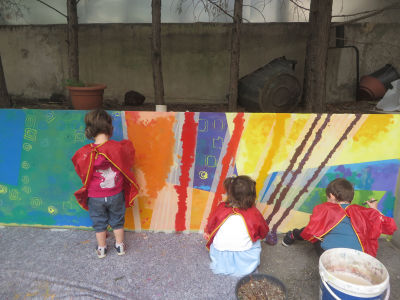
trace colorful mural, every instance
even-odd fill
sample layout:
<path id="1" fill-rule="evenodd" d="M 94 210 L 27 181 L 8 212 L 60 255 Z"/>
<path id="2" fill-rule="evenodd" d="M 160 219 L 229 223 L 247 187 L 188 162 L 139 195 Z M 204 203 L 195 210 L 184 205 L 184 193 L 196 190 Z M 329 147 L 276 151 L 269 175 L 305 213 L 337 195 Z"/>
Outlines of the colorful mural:
<path id="1" fill-rule="evenodd" d="M 157 112 L 127 112 L 111 111 L 115 130 L 113 138 L 117 140 L 128 138 L 133 142 L 136 152 L 134 168 L 141 190 L 134 207 L 127 210 L 125 223 L 127 230 L 182 231 L 202 232 L 210 211 L 224 198 L 223 181 L 228 175 L 247 174 L 257 181 L 257 205 L 274 231 L 283 232 L 291 228 L 305 225 L 314 206 L 325 201 L 325 187 L 335 177 L 345 177 L 353 183 L 356 190 L 354 202 L 361 203 L 372 196 L 379 200 L 379 208 L 385 215 L 393 216 L 400 163 L 400 115 L 304 114 Z M 70 160 L 77 149 L 90 142 L 84 136 L 84 111 L 13 110 L 4 108 L 0 113 L 0 118 L 3 128 L 0 133 L 0 225 L 90 228 L 91 222 L 87 212 L 78 205 L 72 193 L 82 185 Z"/>

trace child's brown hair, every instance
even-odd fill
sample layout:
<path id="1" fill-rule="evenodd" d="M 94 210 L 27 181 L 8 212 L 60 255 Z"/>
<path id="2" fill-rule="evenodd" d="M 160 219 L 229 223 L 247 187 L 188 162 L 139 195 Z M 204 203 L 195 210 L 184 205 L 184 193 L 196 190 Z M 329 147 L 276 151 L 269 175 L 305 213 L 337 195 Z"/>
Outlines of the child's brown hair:
<path id="1" fill-rule="evenodd" d="M 224 182 L 224 186 L 228 196 L 227 198 L 226 205 L 232 207 L 237 207 L 243 209 L 247 209 L 253 206 L 255 202 L 256 198 L 256 182 L 248 176 L 242 175 L 235 177 L 230 177 L 226 178 Z"/>
<path id="2" fill-rule="evenodd" d="M 105 110 L 101 109 L 97 109 L 91 111 L 86 114 L 84 120 L 86 125 L 85 134 L 88 139 L 94 139 L 98 134 L 102 133 L 107 135 L 111 138 L 113 131 L 112 118 Z"/>
<path id="3" fill-rule="evenodd" d="M 335 197 L 337 201 L 344 201 L 349 203 L 353 200 L 354 194 L 354 188 L 352 184 L 347 180 L 343 178 L 337 178 L 329 183 L 326 189 L 326 194 L 329 198 L 329 194 L 331 194 Z"/>

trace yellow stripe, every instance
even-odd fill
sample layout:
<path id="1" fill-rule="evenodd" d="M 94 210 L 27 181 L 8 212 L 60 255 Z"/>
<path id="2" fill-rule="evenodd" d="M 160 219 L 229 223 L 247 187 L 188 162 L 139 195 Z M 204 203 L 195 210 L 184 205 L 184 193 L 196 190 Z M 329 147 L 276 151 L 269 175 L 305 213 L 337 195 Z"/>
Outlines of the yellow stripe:
<path id="1" fill-rule="evenodd" d="M 89 167 L 87 172 L 86 177 L 84 184 L 84 186 L 86 186 L 88 181 L 89 175 L 91 169 L 93 158 L 93 152 L 91 152 L 90 155 L 90 160 Z"/>
<path id="2" fill-rule="evenodd" d="M 248 234 L 250 238 L 254 243 L 256 241 L 253 241 L 252 237 L 248 229 L 247 224 L 243 216 L 243 215 L 238 212 L 237 213 L 234 209 L 234 214 L 239 215 L 241 216 L 243 220 Z"/>
<path id="3" fill-rule="evenodd" d="M 363 245 L 359 236 L 357 233 L 357 232 L 354 227 L 351 221 L 350 220 L 351 227 L 352 225 L 353 230 L 355 233 L 357 237 L 363 252 L 365 252 Z M 350 205 L 346 207 L 345 210 L 350 206 Z"/>
<path id="4" fill-rule="evenodd" d="M 209 238 L 207 242 L 207 244 L 214 235 L 217 230 L 218 232 L 218 230 L 224 223 L 232 214 L 229 214 L 220 224 L 217 228 L 216 226 L 216 229 L 213 230 L 211 234 L 210 232 Z"/>

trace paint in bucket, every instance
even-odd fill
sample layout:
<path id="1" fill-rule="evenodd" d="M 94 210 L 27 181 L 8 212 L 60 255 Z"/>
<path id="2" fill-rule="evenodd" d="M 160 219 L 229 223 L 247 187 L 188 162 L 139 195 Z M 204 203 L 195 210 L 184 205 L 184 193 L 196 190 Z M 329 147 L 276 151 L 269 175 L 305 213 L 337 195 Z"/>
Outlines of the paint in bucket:
<path id="1" fill-rule="evenodd" d="M 389 279 L 389 275 L 384 265 L 378 260 L 370 255 L 357 250 L 342 248 L 335 248 L 326 251 L 322 254 L 319 260 L 319 271 L 321 279 L 320 286 L 320 300 L 348 300 L 379 300 L 385 300 L 389 299 L 390 292 Z"/>

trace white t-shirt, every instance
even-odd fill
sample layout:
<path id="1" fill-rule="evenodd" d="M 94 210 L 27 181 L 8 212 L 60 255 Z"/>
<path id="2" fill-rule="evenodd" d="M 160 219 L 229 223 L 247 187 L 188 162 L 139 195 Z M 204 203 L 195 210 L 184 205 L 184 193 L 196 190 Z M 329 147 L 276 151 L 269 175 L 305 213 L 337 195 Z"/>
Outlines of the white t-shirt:
<path id="1" fill-rule="evenodd" d="M 242 216 L 234 214 L 236 215 L 232 215 L 223 223 L 213 239 L 213 245 L 217 250 L 222 251 L 244 251 L 249 249 L 254 245 L 248 233 L 246 225 Z"/>

